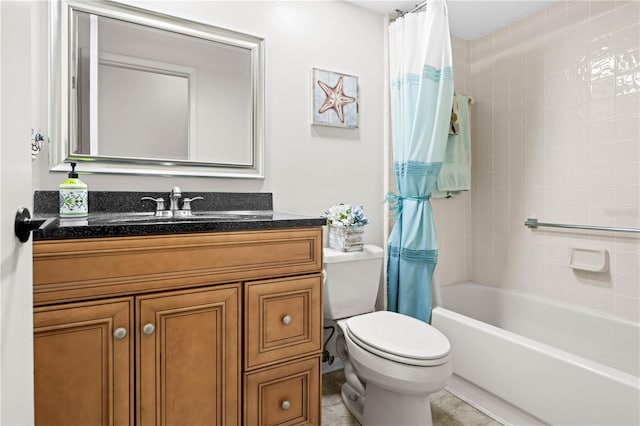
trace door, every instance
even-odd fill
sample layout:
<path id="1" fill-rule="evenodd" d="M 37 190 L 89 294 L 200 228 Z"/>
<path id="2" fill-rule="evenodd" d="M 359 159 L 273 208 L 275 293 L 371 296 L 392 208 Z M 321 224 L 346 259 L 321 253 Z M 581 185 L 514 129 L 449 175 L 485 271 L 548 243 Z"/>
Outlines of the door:
<path id="1" fill-rule="evenodd" d="M 137 297 L 136 322 L 139 336 L 137 340 L 138 378 L 138 424 L 142 426 L 161 425 L 208 425 L 231 426 L 239 424 L 240 414 L 240 311 L 239 284 L 206 289 L 173 292 Z"/>
<path id="2" fill-rule="evenodd" d="M 95 302 L 87 302 L 36 308 L 34 314 L 35 421 L 36 425 L 83 425 L 88 426 L 133 425 L 133 378 L 133 297 Z"/>
<path id="3" fill-rule="evenodd" d="M 22 245 L 14 235 L 14 219 L 17 209 L 22 206 L 32 208 L 31 164 L 30 149 L 31 105 L 31 2 L 14 2 L 0 1 L 0 355 L 0 425 L 33 425 L 33 389 L 32 248 L 31 241 Z M 41 101 L 46 103 L 46 96 Z"/>

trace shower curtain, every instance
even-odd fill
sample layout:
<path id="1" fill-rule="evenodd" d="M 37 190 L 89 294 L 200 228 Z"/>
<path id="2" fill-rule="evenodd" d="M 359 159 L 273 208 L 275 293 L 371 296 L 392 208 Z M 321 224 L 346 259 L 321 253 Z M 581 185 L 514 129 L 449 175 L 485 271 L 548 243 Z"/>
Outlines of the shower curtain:
<path id="1" fill-rule="evenodd" d="M 437 260 L 437 241 L 429 195 L 439 173 L 445 152 L 453 98 L 453 80 L 450 37 L 446 2 L 442 0 L 428 0 L 425 11 L 420 13 L 409 13 L 389 25 L 391 118 L 394 170 L 399 194 L 388 194 L 392 210 L 396 210 L 396 222 L 389 238 L 388 249 L 387 288 L 388 310 L 406 314 L 430 323 L 432 304 L 432 276 Z"/>

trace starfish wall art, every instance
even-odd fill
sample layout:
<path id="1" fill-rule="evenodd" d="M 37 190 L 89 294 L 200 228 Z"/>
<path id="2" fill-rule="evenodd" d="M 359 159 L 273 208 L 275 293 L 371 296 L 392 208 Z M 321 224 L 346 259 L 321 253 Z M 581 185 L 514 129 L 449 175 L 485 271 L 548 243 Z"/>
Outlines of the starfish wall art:
<path id="1" fill-rule="evenodd" d="M 313 107 L 312 124 L 332 126 L 347 128 L 358 128 L 358 86 L 357 77 L 349 75 L 314 68 L 312 71 L 312 83 Z"/>

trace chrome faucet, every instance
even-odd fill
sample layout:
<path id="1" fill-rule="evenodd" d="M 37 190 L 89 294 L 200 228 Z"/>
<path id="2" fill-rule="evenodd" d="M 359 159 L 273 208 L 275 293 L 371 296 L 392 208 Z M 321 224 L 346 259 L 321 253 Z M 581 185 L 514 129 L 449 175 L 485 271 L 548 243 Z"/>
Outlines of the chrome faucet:
<path id="1" fill-rule="evenodd" d="M 174 213 L 179 210 L 178 201 L 182 196 L 180 188 L 176 186 L 172 188 L 170 195 L 170 205 L 169 210 Z"/>
<path id="2" fill-rule="evenodd" d="M 205 199 L 202 197 L 198 196 L 190 198 L 183 198 L 183 207 L 181 211 L 179 208 L 179 200 L 182 196 L 181 189 L 178 187 L 173 187 L 169 196 L 169 200 L 170 204 L 168 209 L 164 210 L 165 206 L 163 198 L 142 197 L 142 200 L 150 200 L 156 202 L 156 206 L 155 217 L 177 217 L 192 216 L 191 203 L 193 201 Z"/>

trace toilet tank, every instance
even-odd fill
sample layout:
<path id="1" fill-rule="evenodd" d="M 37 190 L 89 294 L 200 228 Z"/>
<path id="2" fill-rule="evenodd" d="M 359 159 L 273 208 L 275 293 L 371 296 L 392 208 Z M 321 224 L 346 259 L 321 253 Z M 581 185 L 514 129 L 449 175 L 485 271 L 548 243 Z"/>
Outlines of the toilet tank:
<path id="1" fill-rule="evenodd" d="M 382 248 L 372 245 L 365 245 L 363 251 L 351 252 L 344 252 L 325 247 L 323 252 L 324 270 L 325 275 L 323 289 L 324 318 L 331 319 L 339 319 L 370 312 L 374 310 L 382 268 L 383 252 Z"/>

